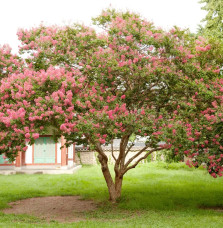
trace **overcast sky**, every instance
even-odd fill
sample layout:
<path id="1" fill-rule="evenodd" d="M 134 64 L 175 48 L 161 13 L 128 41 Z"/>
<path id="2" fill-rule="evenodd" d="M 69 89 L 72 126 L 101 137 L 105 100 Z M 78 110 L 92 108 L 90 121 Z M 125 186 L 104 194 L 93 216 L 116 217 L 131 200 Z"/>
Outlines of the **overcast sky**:
<path id="1" fill-rule="evenodd" d="M 190 28 L 191 31 L 196 32 L 197 26 L 206 13 L 205 11 L 201 10 L 201 4 L 198 4 L 199 0 L 1 0 L 0 25 L 0 45 L 7 43 L 12 47 L 13 52 L 17 52 L 17 47 L 19 44 L 16 34 L 18 28 L 28 28 L 38 26 L 42 21 L 46 24 L 68 24 L 74 22 L 82 22 L 87 25 L 90 25 L 92 17 L 99 15 L 102 10 L 111 6 L 112 8 L 125 10 L 127 9 L 141 14 L 142 16 L 155 23 L 155 25 L 167 28 L 177 25 L 182 28 Z"/>

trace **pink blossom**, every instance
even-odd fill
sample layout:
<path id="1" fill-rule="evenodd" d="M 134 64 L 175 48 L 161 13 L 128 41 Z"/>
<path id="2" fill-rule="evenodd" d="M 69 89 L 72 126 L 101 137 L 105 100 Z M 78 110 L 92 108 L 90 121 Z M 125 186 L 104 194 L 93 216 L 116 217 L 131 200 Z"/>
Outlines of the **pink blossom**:
<path id="1" fill-rule="evenodd" d="M 105 139 L 100 138 L 99 141 L 102 145 L 103 144 L 106 142 Z"/>
<path id="2" fill-rule="evenodd" d="M 141 111 L 141 115 L 145 115 L 145 110 L 143 108 Z"/>
<path id="3" fill-rule="evenodd" d="M 30 138 L 30 134 L 28 133 L 26 133 L 25 136 L 25 138 L 28 138 L 26 139 Z"/>
<path id="4" fill-rule="evenodd" d="M 39 134 L 37 133 L 35 133 L 32 135 L 34 139 L 35 139 L 39 138 Z"/>
<path id="5" fill-rule="evenodd" d="M 66 131 L 67 129 L 65 124 L 62 124 L 60 127 L 61 132 L 62 131 Z"/>
<path id="6" fill-rule="evenodd" d="M 28 148 L 28 146 L 26 146 L 21 149 L 25 152 Z"/>
<path id="7" fill-rule="evenodd" d="M 132 40 L 132 35 L 128 36 L 126 36 L 126 41 L 132 41 L 133 39 Z"/>
<path id="8" fill-rule="evenodd" d="M 192 142 L 196 140 L 192 137 L 187 139 L 191 141 L 192 141 Z"/>

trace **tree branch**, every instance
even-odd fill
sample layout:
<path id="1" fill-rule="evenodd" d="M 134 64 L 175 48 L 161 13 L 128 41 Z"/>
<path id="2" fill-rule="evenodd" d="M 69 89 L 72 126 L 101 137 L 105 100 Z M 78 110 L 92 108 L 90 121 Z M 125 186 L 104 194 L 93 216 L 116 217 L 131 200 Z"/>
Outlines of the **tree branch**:
<path id="1" fill-rule="evenodd" d="M 117 161 L 116 157 L 114 155 L 113 140 L 112 138 L 111 145 L 112 156 L 115 161 Z"/>
<path id="2" fill-rule="evenodd" d="M 101 143 L 96 143 L 96 150 L 102 157 L 106 162 L 108 161 L 108 157 L 107 156 L 104 152 L 100 144 Z"/>
<path id="3" fill-rule="evenodd" d="M 125 165 L 126 168 L 122 175 L 123 175 L 129 170 L 136 167 L 141 160 L 146 159 L 149 155 L 155 151 L 158 151 L 164 149 L 162 148 L 155 148 L 157 149 L 153 149 L 151 150 L 142 157 L 138 159 L 135 163 L 127 168 Z M 141 154 L 143 152 L 142 150 Z M 137 156 L 132 156 L 135 157 Z"/>
<path id="4" fill-rule="evenodd" d="M 108 158 L 104 152 L 100 144 L 101 143 L 96 142 L 98 143 L 93 142 L 88 134 L 85 134 L 85 136 L 89 142 L 96 146 L 96 150 L 107 163 L 108 159 Z"/>
<path id="5" fill-rule="evenodd" d="M 122 137 L 120 144 L 119 155 L 115 163 L 115 165 L 114 169 L 116 173 L 117 175 L 118 173 L 120 168 L 124 166 L 125 154 L 125 149 L 127 145 L 128 141 L 130 135 L 126 135 Z"/>
<path id="6" fill-rule="evenodd" d="M 151 145 L 148 145 L 143 148 L 137 153 L 126 162 L 125 167 L 126 169 L 130 163 L 143 152 Z"/>
<path id="7" fill-rule="evenodd" d="M 123 137 L 120 143 L 120 147 L 119 162 L 119 166 L 121 163 L 121 167 L 123 165 L 124 167 L 124 161 L 123 161 L 125 158 L 125 150 L 127 146 L 129 138 L 129 136 L 127 135 Z"/>
<path id="8" fill-rule="evenodd" d="M 130 146 L 130 148 L 129 146 L 125 154 L 125 159 L 127 155 L 133 146 L 135 145 L 133 141 L 131 145 Z"/>

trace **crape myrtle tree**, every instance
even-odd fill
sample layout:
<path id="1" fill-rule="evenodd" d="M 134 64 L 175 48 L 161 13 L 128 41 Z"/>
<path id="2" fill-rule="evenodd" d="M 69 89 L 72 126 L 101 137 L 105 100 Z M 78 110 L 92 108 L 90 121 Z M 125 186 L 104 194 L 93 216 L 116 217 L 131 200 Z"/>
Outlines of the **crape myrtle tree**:
<path id="1" fill-rule="evenodd" d="M 223 117 L 222 119 L 223 111 L 222 107 L 223 95 L 223 86 L 222 75 L 220 78 L 210 83 L 205 84 L 200 94 L 197 91 L 196 95 L 191 103 L 191 106 L 196 106 L 198 102 L 204 98 L 199 96 L 209 95 L 208 99 L 208 105 L 206 109 L 204 108 L 198 113 L 196 113 L 196 118 L 194 122 L 186 122 L 178 123 L 178 126 L 172 124 L 172 129 L 175 133 L 173 140 L 178 142 L 179 145 L 171 150 L 169 154 L 173 158 L 177 160 L 181 159 L 184 156 L 188 156 L 187 165 L 197 167 L 201 165 L 205 165 L 209 172 L 213 177 L 222 176 L 223 164 L 222 158 L 223 156 L 223 142 L 222 138 L 223 132 Z M 221 45 L 222 41 L 222 32 L 223 2 L 220 0 L 201 0 L 200 3 L 204 3 L 202 9 L 207 11 L 205 18 L 201 21 L 205 22 L 204 26 L 199 28 L 199 33 L 208 38 L 214 40 L 218 39 L 219 45 L 215 54 L 215 58 L 222 70 L 222 62 L 221 62 L 223 50 Z M 202 50 L 201 46 L 204 40 L 197 41 L 197 48 Z M 186 129 L 181 129 L 182 125 L 184 125 Z M 220 72 L 221 76 L 222 72 Z"/>
<path id="2" fill-rule="evenodd" d="M 190 166 L 198 167 L 201 165 L 205 166 L 212 177 L 222 176 L 223 172 L 223 137 L 222 139 L 223 131 L 223 78 L 219 78 L 209 84 L 204 84 L 203 88 L 200 89 L 193 98 L 188 104 L 190 106 L 197 110 L 196 106 L 200 103 L 199 99 L 200 100 L 204 98 L 203 96 L 208 96 L 207 101 L 211 102 L 208 106 L 202 109 L 196 113 L 196 117 L 194 111 L 186 116 L 194 116 L 193 121 L 188 121 L 192 118 L 181 120 L 176 118 L 169 126 L 170 128 L 166 130 L 165 135 L 174 146 L 169 151 L 172 157 L 180 159 L 184 156 L 188 157 L 187 158 L 186 164 Z M 200 84 L 200 81 L 196 82 Z"/>
<path id="3" fill-rule="evenodd" d="M 12 54 L 11 49 L 9 46 L 10 45 L 2 45 L 4 46 L 0 46 L 0 79 L 5 78 L 3 77 L 8 77 L 8 75 L 13 73 L 17 73 L 21 72 L 24 66 L 24 62 L 18 55 L 14 54 Z"/>
<path id="4" fill-rule="evenodd" d="M 207 110 L 208 101 L 213 94 L 202 97 L 206 102 L 198 102 L 193 106 L 187 105 L 195 98 L 197 90 L 210 94 L 202 88 L 219 76 L 218 62 L 215 57 L 217 43 L 209 44 L 200 37 L 197 41 L 188 31 L 183 31 L 176 27 L 167 32 L 155 26 L 138 15 L 130 12 L 118 12 L 114 10 L 106 10 L 93 21 L 104 32 L 97 32 L 92 28 L 81 25 L 75 25 L 67 27 L 46 27 L 42 25 L 30 30 L 19 30 L 18 36 L 22 43 L 19 51 L 26 54 L 26 66 L 22 73 L 14 73 L 1 81 L 0 92 L 1 103 L 0 110 L 0 141 L 0 153 L 5 153 L 8 158 L 13 159 L 19 151 L 26 151 L 27 143 L 32 144 L 39 135 L 53 129 L 55 141 L 62 135 L 66 140 L 66 145 L 73 143 L 88 145 L 98 153 L 98 157 L 108 189 L 111 201 L 116 201 L 121 195 L 123 176 L 127 171 L 136 167 L 140 161 L 147 158 L 152 152 L 170 148 L 180 140 L 173 141 L 169 129 L 174 133 L 172 126 L 181 120 L 193 121 L 197 117 L 190 113 L 195 110 Z M 135 142 L 130 140 L 131 135 L 148 138 L 145 145 L 139 152 L 126 159 Z M 115 177 L 112 178 L 108 165 L 108 158 L 104 151 L 104 145 L 111 144 L 112 155 L 115 161 L 114 166 Z M 119 156 L 114 156 L 113 145 L 114 139 L 120 139 Z M 201 42 L 200 46 L 196 42 Z"/>

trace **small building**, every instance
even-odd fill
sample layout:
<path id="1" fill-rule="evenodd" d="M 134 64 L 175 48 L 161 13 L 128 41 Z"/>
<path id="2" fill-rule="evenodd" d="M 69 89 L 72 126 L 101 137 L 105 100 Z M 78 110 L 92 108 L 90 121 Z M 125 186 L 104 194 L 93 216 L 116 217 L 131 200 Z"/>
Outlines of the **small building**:
<path id="1" fill-rule="evenodd" d="M 43 135 L 36 139 L 34 145 L 28 145 L 28 148 L 26 152 L 19 152 L 14 162 L 10 163 L 6 160 L 4 155 L 0 155 L 0 170 L 13 170 L 17 171 L 32 170 L 54 170 L 52 169 L 61 170 L 71 170 L 76 165 L 75 160 L 75 146 L 73 145 L 67 148 L 65 146 L 61 148 L 65 143 L 65 140 L 62 136 L 56 143 L 51 135 Z"/>
<path id="2" fill-rule="evenodd" d="M 56 143 L 53 139 L 52 135 L 43 135 L 36 139 L 33 145 L 28 145 L 28 148 L 26 152 L 20 152 L 13 163 L 9 163 L 4 157 L 4 155 L 0 155 L 0 174 L 28 173 L 32 174 L 35 173 L 44 173 L 53 174 L 68 173 L 66 174 L 72 173 L 83 164 L 93 165 L 100 164 L 97 157 L 98 153 L 82 146 L 75 146 L 74 144 L 68 147 L 61 147 L 65 144 L 65 140 L 62 136 Z M 126 161 L 135 155 L 145 146 L 145 142 L 137 142 L 134 147 L 132 147 L 127 156 Z M 104 151 L 108 158 L 109 164 L 114 164 L 114 160 L 111 151 L 111 145 L 106 145 L 108 146 L 103 146 Z M 114 140 L 113 148 L 114 156 L 117 158 L 119 154 L 119 148 L 120 140 L 116 139 L 118 140 Z M 153 153 L 151 160 L 156 160 L 156 153 Z M 145 156 L 146 152 L 144 152 L 138 157 Z M 146 160 L 141 161 L 146 163 Z"/>

